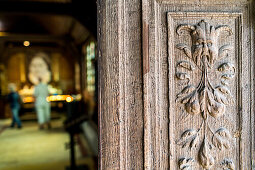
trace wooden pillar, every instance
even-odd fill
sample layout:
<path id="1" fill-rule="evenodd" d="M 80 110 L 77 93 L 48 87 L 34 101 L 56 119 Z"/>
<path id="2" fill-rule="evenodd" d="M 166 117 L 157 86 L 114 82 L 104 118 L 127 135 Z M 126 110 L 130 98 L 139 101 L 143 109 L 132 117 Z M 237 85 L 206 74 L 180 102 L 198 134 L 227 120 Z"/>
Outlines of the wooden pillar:
<path id="1" fill-rule="evenodd" d="M 143 169 L 143 114 L 142 91 L 142 60 L 141 39 L 141 2 L 137 0 L 120 1 L 100 0 L 98 3 L 98 34 L 99 44 L 98 49 L 99 71 L 99 96 L 100 100 L 99 107 L 100 113 L 99 117 L 100 139 L 100 163 L 100 169 L 108 170 L 119 169 Z"/>

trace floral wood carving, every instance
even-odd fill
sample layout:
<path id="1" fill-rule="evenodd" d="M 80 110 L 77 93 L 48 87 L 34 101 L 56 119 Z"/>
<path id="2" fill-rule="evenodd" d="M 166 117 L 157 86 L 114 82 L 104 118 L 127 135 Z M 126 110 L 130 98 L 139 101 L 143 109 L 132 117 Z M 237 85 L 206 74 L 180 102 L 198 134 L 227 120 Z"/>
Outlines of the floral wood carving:
<path id="1" fill-rule="evenodd" d="M 220 80 L 220 84 L 216 86 L 213 86 L 208 77 L 208 72 L 215 68 L 214 64 L 227 56 L 232 47 L 228 44 L 218 47 L 218 38 L 221 33 L 227 33 L 232 36 L 232 30 L 226 25 L 215 27 L 202 20 L 196 25 L 190 25 L 186 24 L 177 26 L 177 34 L 181 35 L 182 31 L 189 31 L 192 41 L 191 47 L 185 44 L 177 44 L 176 48 L 182 50 L 187 58 L 187 60 L 177 62 L 176 67 L 176 78 L 180 81 L 184 81 L 186 85 L 176 97 L 176 102 L 182 103 L 187 113 L 193 115 L 202 115 L 203 121 L 199 129 L 188 129 L 182 133 L 181 137 L 176 143 L 184 148 L 187 147 L 191 149 L 199 146 L 198 153 L 198 162 L 206 169 L 210 169 L 215 163 L 215 159 L 212 154 L 211 150 L 216 148 L 220 150 L 229 149 L 231 144 L 230 143 L 232 138 L 229 131 L 226 128 L 222 127 L 215 131 L 212 130 L 207 120 L 209 115 L 210 117 L 217 118 L 225 114 L 226 106 L 232 103 L 232 97 L 229 88 L 229 82 L 235 75 L 235 69 L 234 65 L 228 62 L 225 62 L 218 66 L 217 70 L 212 71 L 218 71 L 221 75 Z M 193 70 L 198 69 L 201 75 L 200 82 L 196 85 L 190 84 L 190 78 Z M 192 166 L 186 164 L 193 160 L 192 158 L 186 159 L 181 158 L 179 161 L 180 170 L 184 167 L 190 168 Z M 207 132 L 209 131 L 213 137 L 209 140 Z M 202 140 L 200 142 L 200 135 Z M 183 163 L 181 167 L 180 162 Z M 183 71 L 177 71 L 179 70 L 185 70 Z"/>
<path id="2" fill-rule="evenodd" d="M 179 168 L 182 170 L 193 170 L 191 168 L 194 161 L 194 159 L 192 158 L 181 158 L 178 163 L 179 164 Z"/>
<path id="3" fill-rule="evenodd" d="M 224 170 L 235 170 L 235 166 L 232 160 L 227 159 L 225 158 L 221 163 L 221 165 L 223 169 Z"/>

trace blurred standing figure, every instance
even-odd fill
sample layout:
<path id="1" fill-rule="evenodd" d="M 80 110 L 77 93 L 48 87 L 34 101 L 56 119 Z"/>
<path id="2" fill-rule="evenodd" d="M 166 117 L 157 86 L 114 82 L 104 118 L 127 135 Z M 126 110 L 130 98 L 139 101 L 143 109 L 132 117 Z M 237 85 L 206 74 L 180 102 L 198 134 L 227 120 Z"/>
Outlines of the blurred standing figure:
<path id="1" fill-rule="evenodd" d="M 39 84 L 35 86 L 35 88 L 34 95 L 36 99 L 35 104 L 36 111 L 39 125 L 39 129 L 43 129 L 45 124 L 47 125 L 49 129 L 51 128 L 50 119 L 50 103 L 45 99 L 48 97 L 49 93 L 48 89 L 47 84 L 43 83 L 41 78 L 39 78 Z"/>
<path id="2" fill-rule="evenodd" d="M 15 125 L 16 122 L 17 124 L 19 129 L 23 127 L 22 126 L 21 122 L 19 118 L 20 101 L 20 97 L 18 93 L 16 92 L 16 88 L 15 84 L 11 83 L 8 86 L 8 87 L 10 91 L 10 93 L 8 95 L 8 101 L 10 104 L 10 106 L 12 114 L 12 122 L 10 127 L 14 127 Z"/>

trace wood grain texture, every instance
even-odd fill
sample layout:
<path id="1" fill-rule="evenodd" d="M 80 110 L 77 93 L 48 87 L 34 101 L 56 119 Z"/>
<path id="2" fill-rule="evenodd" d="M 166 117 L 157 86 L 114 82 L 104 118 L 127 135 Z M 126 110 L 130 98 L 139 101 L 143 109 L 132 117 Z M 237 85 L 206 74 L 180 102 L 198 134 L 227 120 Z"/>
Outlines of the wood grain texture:
<path id="1" fill-rule="evenodd" d="M 251 151 L 252 156 L 251 154 L 252 161 L 251 159 L 252 169 L 255 169 L 255 113 L 254 115 L 255 109 L 255 97 L 254 99 L 255 91 L 254 86 L 255 86 L 254 82 L 255 78 L 255 68 L 254 64 L 251 64 L 250 71 L 251 75 L 251 82 L 250 87 L 251 89 L 250 93 L 251 101 L 251 108 L 250 113 L 251 117 L 250 122 L 251 122 L 250 126 L 250 130 L 252 134 L 251 137 L 251 144 L 252 142 Z M 254 48 L 255 46 L 254 41 L 252 38 L 254 38 L 254 34 L 255 28 L 254 29 L 255 19 L 255 1 L 252 1 L 252 3 L 249 9 L 250 14 L 251 18 L 250 22 L 251 22 L 250 32 L 251 32 L 251 39 L 250 48 L 252 49 L 250 55 L 253 56 L 254 56 Z"/>
<path id="2" fill-rule="evenodd" d="M 176 140 L 181 137 L 181 133 L 186 129 L 190 127 L 199 127 L 201 122 L 200 118 L 193 116 L 188 116 L 183 107 L 175 102 L 175 98 L 181 88 L 181 84 L 177 82 L 175 74 L 176 70 L 177 58 L 186 54 L 176 50 L 175 44 L 183 42 L 190 41 L 189 34 L 182 37 L 175 36 L 178 25 L 183 24 L 195 24 L 204 19 L 216 27 L 222 25 L 230 25 L 234 32 L 234 36 L 231 39 L 221 38 L 220 43 L 228 42 L 234 46 L 234 51 L 229 55 L 233 57 L 229 60 L 234 63 L 238 72 L 232 84 L 231 91 L 235 99 L 234 105 L 230 106 L 226 106 L 227 110 L 224 117 L 214 120 L 210 120 L 215 132 L 218 126 L 225 126 L 232 130 L 231 135 L 235 136 L 231 151 L 225 151 L 214 154 L 215 169 L 221 168 L 221 163 L 224 158 L 233 156 L 234 164 L 236 169 L 252 169 L 252 162 L 254 150 L 254 129 L 252 125 L 254 124 L 253 103 L 253 74 L 254 76 L 253 55 L 254 57 L 252 16 L 254 12 L 252 9 L 252 3 L 248 1 L 232 1 L 228 0 L 218 1 L 200 1 L 194 0 L 188 1 L 184 0 L 180 1 L 156 0 L 143 0 L 143 20 L 147 21 L 149 32 L 149 72 L 144 75 L 144 105 L 145 133 L 144 145 L 145 169 L 179 169 L 178 160 L 181 156 L 195 154 L 195 149 L 181 151 L 180 147 L 176 145 Z M 172 21 L 167 22 L 167 13 L 180 14 L 179 18 L 172 17 Z M 200 77 L 198 71 L 189 79 L 199 81 Z M 195 157 L 194 169 L 204 169 L 198 164 L 199 160 Z M 212 78 L 212 83 L 217 84 L 217 80 Z M 169 26 L 173 28 L 168 30 Z"/>
<path id="3" fill-rule="evenodd" d="M 254 71 L 254 1 L 238 0 L 217 0 L 213 1 L 205 0 L 148 0 L 108 1 L 99 0 L 98 5 L 98 36 L 99 46 L 98 51 L 100 75 L 99 90 L 100 106 L 100 169 L 169 169 L 173 170 L 183 168 L 191 162 L 190 156 L 194 157 L 193 169 L 202 169 L 210 166 L 196 154 L 201 153 L 207 153 L 210 146 L 200 137 L 199 149 L 183 150 L 178 144 L 177 140 L 183 135 L 185 130 L 192 127 L 198 128 L 203 120 L 201 116 L 187 116 L 187 112 L 194 114 L 199 113 L 190 110 L 175 101 L 176 96 L 183 88 L 176 75 L 176 65 L 179 64 L 191 70 L 185 62 L 180 63 L 188 51 L 183 52 L 184 46 L 179 46 L 181 50 L 176 48 L 176 44 L 185 43 L 192 44 L 189 33 L 179 37 L 176 33 L 177 27 L 183 24 L 197 25 L 204 20 L 216 28 L 222 25 L 229 25 L 234 35 L 227 37 L 220 34 L 219 44 L 228 43 L 234 47 L 228 58 L 222 62 L 218 62 L 219 67 L 228 62 L 235 67 L 236 73 L 229 87 L 230 91 L 233 96 L 234 104 L 223 106 L 227 108 L 221 118 L 210 118 L 208 124 L 212 125 L 213 134 L 207 139 L 217 141 L 220 135 L 225 134 L 229 140 L 229 134 L 233 137 L 230 150 L 218 151 L 214 149 L 209 149 L 213 156 L 209 158 L 214 160 L 213 169 L 222 169 L 222 165 L 230 163 L 237 169 L 254 169 L 255 138 L 254 133 Z M 213 85 L 212 92 L 218 82 L 219 71 L 212 71 L 210 81 Z M 199 70 L 190 75 L 190 81 L 198 83 L 201 77 Z M 195 131 L 190 130 L 190 135 Z M 215 113 L 212 117 L 217 117 Z"/>
<path id="4" fill-rule="evenodd" d="M 141 26 L 141 5 L 139 0 L 118 1 L 102 0 L 98 2 L 98 35 L 99 49 L 98 47 L 100 76 L 99 89 L 99 98 L 100 102 L 99 107 L 100 113 L 99 117 L 100 121 L 100 169 L 126 169 L 143 169 L 143 117 L 142 82 L 142 73 Z"/>

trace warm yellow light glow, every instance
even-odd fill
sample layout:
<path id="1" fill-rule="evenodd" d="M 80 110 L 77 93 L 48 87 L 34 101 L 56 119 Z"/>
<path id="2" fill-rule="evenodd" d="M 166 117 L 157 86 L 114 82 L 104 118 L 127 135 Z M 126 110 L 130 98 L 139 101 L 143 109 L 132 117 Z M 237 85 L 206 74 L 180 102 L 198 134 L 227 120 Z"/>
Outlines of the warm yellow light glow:
<path id="1" fill-rule="evenodd" d="M 34 102 L 34 97 L 27 97 L 23 98 L 23 103 L 29 103 Z"/>
<path id="2" fill-rule="evenodd" d="M 49 96 L 46 98 L 47 102 L 62 101 L 71 102 L 75 99 L 71 96 L 69 95 L 52 95 L 50 96 Z M 24 103 L 27 103 L 34 102 L 34 97 L 24 97 L 23 100 Z"/>
<path id="3" fill-rule="evenodd" d="M 7 36 L 9 34 L 5 32 L 0 32 L 0 36 Z"/>
<path id="4" fill-rule="evenodd" d="M 50 97 L 47 97 L 46 100 L 48 102 L 50 102 Z"/>
<path id="5" fill-rule="evenodd" d="M 73 97 L 70 96 L 66 98 L 66 102 L 72 102 L 73 101 Z"/>
<path id="6" fill-rule="evenodd" d="M 24 46 L 28 47 L 30 44 L 30 42 L 28 41 L 24 41 L 23 44 Z"/>
<path id="7" fill-rule="evenodd" d="M 56 99 L 59 100 L 63 100 L 63 96 L 59 95 L 57 95 Z"/>
<path id="8" fill-rule="evenodd" d="M 47 96 L 47 101 L 65 101 L 70 100 L 66 98 L 70 98 L 73 102 L 73 98 L 69 95 L 53 95 L 48 97 Z"/>

